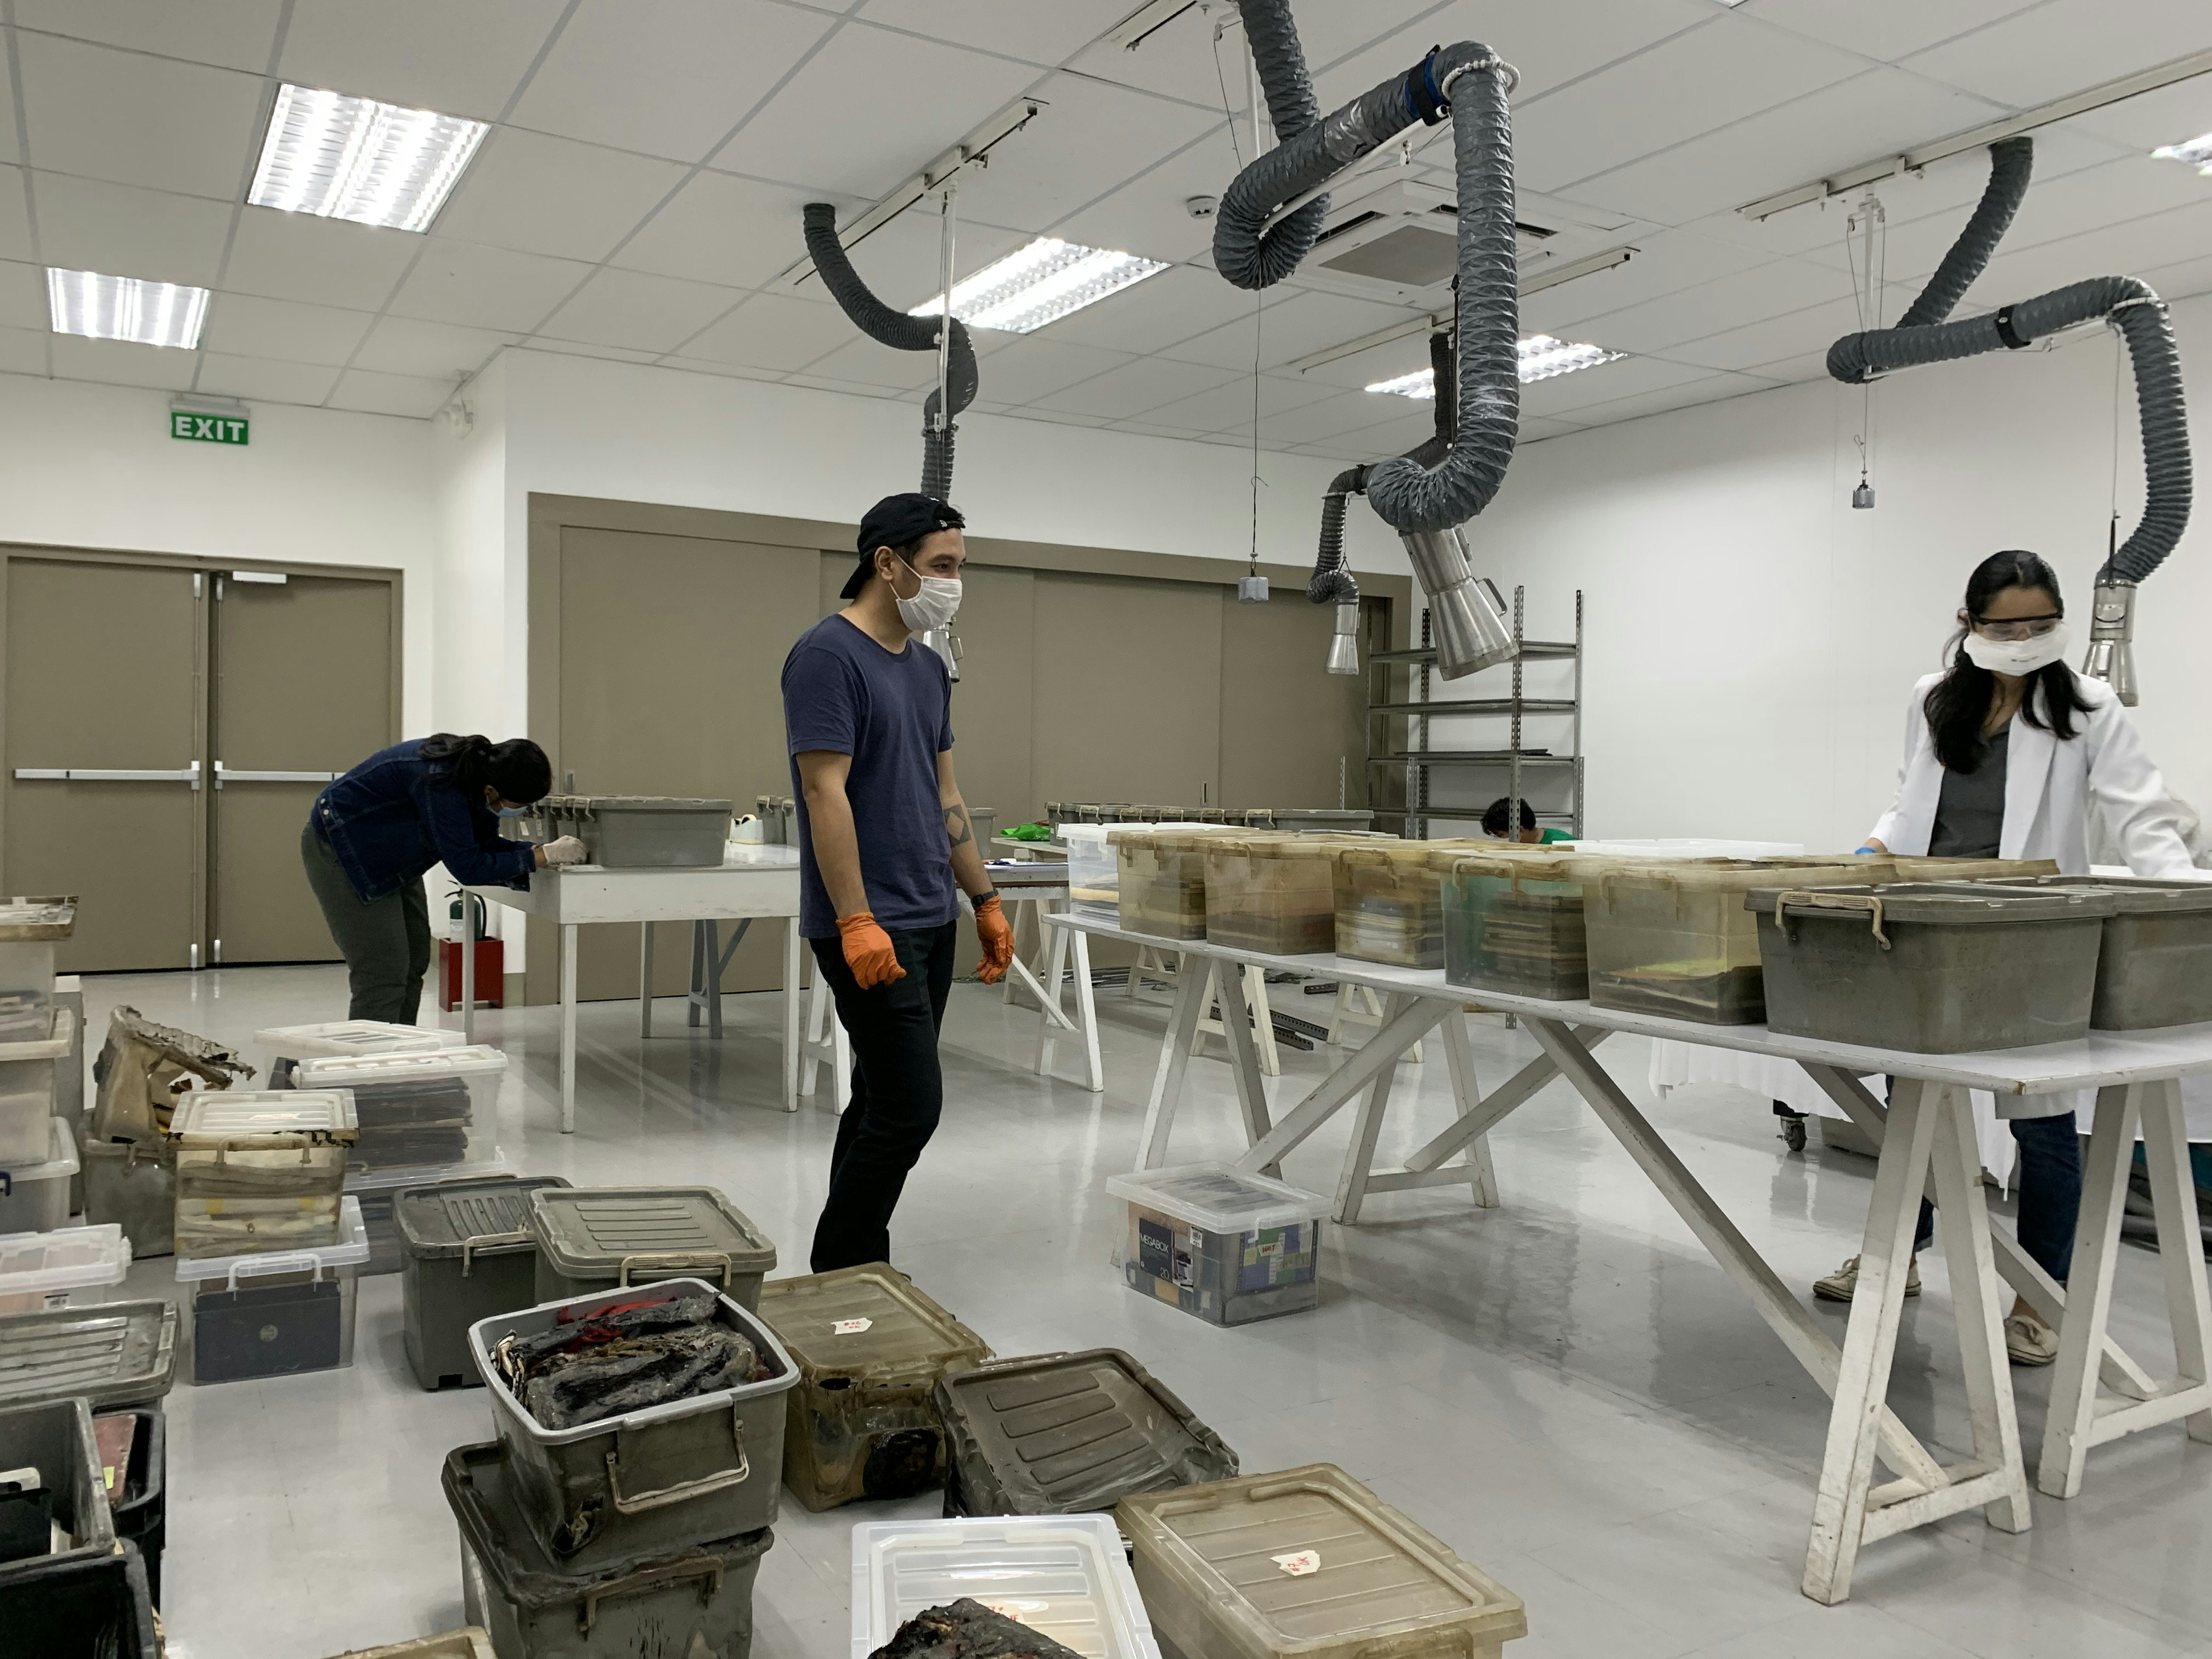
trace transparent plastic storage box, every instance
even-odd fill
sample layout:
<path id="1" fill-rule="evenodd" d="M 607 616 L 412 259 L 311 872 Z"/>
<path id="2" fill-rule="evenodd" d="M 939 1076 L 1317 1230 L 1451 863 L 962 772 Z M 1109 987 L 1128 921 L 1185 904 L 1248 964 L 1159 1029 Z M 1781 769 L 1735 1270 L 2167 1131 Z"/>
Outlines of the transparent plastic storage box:
<path id="1" fill-rule="evenodd" d="M 967 1598 L 1030 1628 L 1085 1659 L 1159 1659 L 1160 1652 L 1114 1521 L 1104 1514 L 1046 1516 L 994 1516 L 863 1522 L 852 1528 L 851 1659 L 866 1659 L 890 1641 L 901 1626 L 923 1611 Z"/>
<path id="2" fill-rule="evenodd" d="M 1112 837 L 1118 835 L 1182 834 L 1202 831 L 1206 826 L 1190 823 L 1165 822 L 1112 824 L 1066 823 L 1059 825 L 1055 833 L 1068 848 L 1068 877 L 1071 901 L 1075 910 L 1092 915 L 1119 915 L 1120 865 Z"/>
<path id="3" fill-rule="evenodd" d="M 1216 1325 L 1237 1325 L 1313 1308 L 1319 1301 L 1318 1250 L 1329 1201 L 1320 1195 L 1224 1164 L 1201 1164 L 1109 1176 L 1106 1190 L 1128 1202 L 1128 1225 L 1119 1256 L 1128 1285 Z"/>
<path id="4" fill-rule="evenodd" d="M 1505 1644 L 1528 1632 L 1522 1601 L 1334 1464 L 1318 1464 L 1123 1499 L 1115 1516 L 1132 1547 L 1133 1576 L 1164 1652 L 1193 1659 L 1498 1659 Z"/>
<path id="5" fill-rule="evenodd" d="M 1334 866 L 1334 949 L 1340 957 L 1418 969 L 1434 969 L 1445 966 L 1442 878 L 1434 860 L 1459 843 L 1386 841 L 1366 846 L 1353 844 L 1340 847 Z"/>
<path id="6" fill-rule="evenodd" d="M 0 1042 L 36 1040 L 49 1034 L 55 985 L 56 945 L 73 933 L 76 900 L 72 896 L 0 898 Z"/>
<path id="7" fill-rule="evenodd" d="M 196 1384 L 263 1378 L 349 1366 L 353 1361 L 359 1275 L 370 1251 L 357 1200 L 347 1195 L 342 1202 L 339 1239 L 331 1244 L 308 1249 L 176 1261 L 176 1279 L 191 1288 L 192 1332 L 186 1376 Z"/>
<path id="8" fill-rule="evenodd" d="M 300 1060 L 294 1078 L 299 1088 L 310 1091 L 348 1091 L 352 1094 L 358 1138 L 348 1157 L 349 1177 L 386 1176 L 417 1183 L 464 1172 L 459 1166 L 489 1163 L 497 1154 L 489 1139 L 497 1097 L 508 1062 L 499 1049 L 478 1045 L 418 1052 L 373 1054 L 350 1057 L 311 1057 Z"/>
<path id="9" fill-rule="evenodd" d="M 58 1116 L 46 1119 L 46 1149 L 40 1160 L 0 1166 L 0 1233 L 47 1232 L 64 1227 L 69 1220 L 71 1180 L 79 1173 L 80 1162 L 70 1126 Z"/>
<path id="10" fill-rule="evenodd" d="M 1335 949 L 1335 858 L 1341 843 L 1319 836 L 1219 836 L 1204 849 L 1205 936 L 1212 944 L 1285 956 L 1328 953 Z"/>
<path id="11" fill-rule="evenodd" d="M 1145 830 L 1127 825 L 1113 825 L 1107 838 L 1116 861 L 1116 915 L 1125 931 L 1173 939 L 1188 940 L 1206 938 L 1206 848 L 1225 830 Z"/>
<path id="12" fill-rule="evenodd" d="M 33 1161 L 43 1155 L 48 1141 L 44 1121 L 56 1115 L 61 1066 L 76 1048 L 77 1015 L 67 1006 L 49 1006 L 44 1014 L 44 1030 L 20 1034 L 0 1024 L 0 1164 Z"/>
<path id="13" fill-rule="evenodd" d="M 255 1046 L 267 1054 L 270 1062 L 266 1076 L 271 1086 L 284 1086 L 298 1063 L 312 1059 L 356 1059 L 374 1054 L 434 1052 L 465 1046 L 462 1032 L 370 1020 L 349 1020 L 265 1029 L 255 1034 Z"/>
<path id="14" fill-rule="evenodd" d="M 0 1316 L 94 1304 L 106 1301 L 125 1279 L 131 1261 L 131 1246 L 118 1225 L 110 1224 L 61 1229 L 47 1232 L 0 1235 Z"/>
<path id="15" fill-rule="evenodd" d="M 185 1095 L 175 1110 L 167 1139 L 175 1155 L 176 1221 L 173 1248 L 179 1257 L 208 1258 L 333 1246 L 343 1241 L 339 1212 L 349 1150 L 358 1133 L 351 1097 L 346 1091 L 289 1090 L 262 1092 L 199 1091 Z"/>

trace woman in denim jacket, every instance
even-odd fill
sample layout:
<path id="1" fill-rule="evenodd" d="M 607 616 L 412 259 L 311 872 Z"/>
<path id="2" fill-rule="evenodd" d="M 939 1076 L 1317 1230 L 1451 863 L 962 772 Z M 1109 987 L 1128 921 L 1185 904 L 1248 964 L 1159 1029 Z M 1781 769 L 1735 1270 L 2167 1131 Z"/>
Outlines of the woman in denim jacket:
<path id="1" fill-rule="evenodd" d="M 462 885 L 526 885 L 533 869 L 581 861 L 583 844 L 569 836 L 541 847 L 505 840 L 497 834 L 501 817 L 515 816 L 549 793 L 550 764 L 539 745 L 524 738 L 494 744 L 485 737 L 441 733 L 380 750 L 327 787 L 314 803 L 301 839 L 305 871 L 349 973 L 349 1018 L 413 1024 L 432 948 L 423 873 L 440 862 Z"/>

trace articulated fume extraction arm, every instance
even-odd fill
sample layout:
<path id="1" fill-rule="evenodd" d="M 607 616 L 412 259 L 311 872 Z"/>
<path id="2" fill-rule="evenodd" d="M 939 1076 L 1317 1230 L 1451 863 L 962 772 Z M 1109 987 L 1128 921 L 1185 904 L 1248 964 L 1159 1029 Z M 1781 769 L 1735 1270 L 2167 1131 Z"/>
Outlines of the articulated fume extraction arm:
<path id="1" fill-rule="evenodd" d="M 2169 555 L 2187 525 L 2191 504 L 2192 471 L 2179 362 L 2165 302 L 2147 284 L 2126 276 L 2092 278 L 1961 321 L 1947 321 L 1951 311 L 1986 265 L 2027 191 L 2032 167 L 2033 140 L 2022 135 L 1991 145 L 1991 178 L 1976 212 L 1924 290 L 1894 327 L 1855 334 L 1836 340 L 1827 354 L 1827 370 L 1837 380 L 1859 385 L 1890 370 L 2024 347 L 2070 327 L 2102 319 L 2121 333 L 2129 350 L 2136 386 L 2147 483 L 2144 512 L 2132 533 L 2110 556 L 2097 575 L 2092 638 L 2083 672 L 2109 682 L 2124 705 L 2138 702 L 2131 648 L 2136 587 Z"/>
<path id="2" fill-rule="evenodd" d="M 1457 415 L 1441 454 L 1428 447 L 1365 469 L 1364 492 L 1376 512 L 1401 533 L 1430 606 L 1441 675 L 1451 679 L 1511 658 L 1516 648 L 1497 600 L 1474 579 L 1462 526 L 1493 498 L 1510 460 L 1518 426 L 1517 268 L 1509 98 L 1516 74 L 1487 47 L 1470 41 L 1446 46 L 1328 116 L 1321 116 L 1286 0 L 1242 0 L 1243 22 L 1279 144 L 1239 173 L 1220 200 L 1213 239 L 1216 268 L 1237 287 L 1261 289 L 1292 274 L 1318 237 L 1328 210 L 1322 187 L 1364 155 L 1424 126 L 1453 120 L 1458 206 L 1457 303 L 1452 371 Z M 1343 495 L 1334 483 L 1325 501 L 1322 555 L 1308 596 L 1317 603 L 1340 602 L 1350 577 L 1340 562 Z M 1338 672 L 1347 654 L 1341 609 L 1329 664 Z"/>

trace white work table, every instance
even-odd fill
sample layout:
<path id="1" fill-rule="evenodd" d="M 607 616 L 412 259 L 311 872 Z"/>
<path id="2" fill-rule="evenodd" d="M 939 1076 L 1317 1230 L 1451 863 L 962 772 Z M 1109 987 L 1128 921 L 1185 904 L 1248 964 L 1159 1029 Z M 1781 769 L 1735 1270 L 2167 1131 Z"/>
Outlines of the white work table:
<path id="1" fill-rule="evenodd" d="M 2191 1438 L 2212 1442 L 2212 1321 L 2177 1079 L 2212 1069 L 2212 1025 L 2092 1034 L 2080 1042 L 1975 1054 L 1927 1055 L 1778 1035 L 1759 1025 L 1726 1026 L 1449 986 L 1443 975 L 1328 955 L 1285 956 L 1129 933 L 1106 917 L 1073 912 L 1046 919 L 1069 937 L 1108 937 L 1184 956 L 1371 987 L 1388 998 L 1382 1027 L 1279 1119 L 1272 1121 L 1238 974 L 1181 971 L 1142 1133 L 1139 1168 L 1164 1164 L 1206 983 L 1216 982 L 1249 1147 L 1238 1167 L 1273 1172 L 1279 1159 L 1364 1091 L 1334 1207 L 1338 1221 L 1355 1224 L 1367 1194 L 1459 1182 L 1494 1203 L 1486 1132 L 1555 1078 L 1564 1075 L 1834 1402 L 1802 1582 L 1805 1595 L 1831 1605 L 1846 1598 L 1861 1546 L 1978 1506 L 2000 1530 L 2024 1531 L 2031 1518 L 1997 1285 L 1999 1275 L 2059 1329 L 2060 1350 L 2037 1484 L 2055 1497 L 2077 1492 L 2090 1446 L 2185 1418 Z M 1752 1246 L 1590 1052 L 1620 1031 L 1768 1054 L 1794 1061 L 1881 1146 L 1855 1297 L 1842 1348 Z M 2075 1256 L 2067 1287 L 2052 1281 L 1986 1213 L 1967 1091 L 2025 1096 L 2087 1088 L 2099 1091 Z M 1942 1466 L 1885 1405 L 1920 1197 L 1933 1196 L 1957 1315 L 1975 1448 L 1972 1460 Z M 2140 1128 L 2149 1170 L 2179 1375 L 2156 1381 L 2108 1339 L 2106 1328 L 2128 1170 Z M 1391 1172 L 1371 1168 L 1397 1063 L 1424 1035 L 1442 1027 L 1457 1119 Z M 1469 1005 L 1517 1015 L 1546 1052 L 1485 1098 L 1475 1085 L 1461 1012 Z M 1887 1109 L 1857 1079 L 1874 1073 L 1899 1079 Z M 1877 1455 L 1897 1478 L 1874 1484 Z"/>
<path id="2" fill-rule="evenodd" d="M 720 1036 L 719 981 L 728 956 L 753 920 L 786 919 L 782 1021 L 782 1105 L 787 1111 L 797 1110 L 800 1043 L 799 854 L 794 847 L 730 843 L 720 867 L 614 868 L 580 865 L 536 870 L 526 889 L 495 886 L 470 887 L 470 892 L 559 927 L 562 1132 L 574 1133 L 576 1019 L 576 927 L 587 923 L 635 923 L 641 926 L 641 1033 L 651 1036 L 653 922 L 684 921 L 705 925 L 695 939 L 692 1000 L 686 1017 L 695 1023 L 704 1007 L 713 1036 Z M 462 952 L 464 1036 L 473 1039 L 475 954 L 472 938 Z M 720 947 L 712 926 L 726 920 L 740 923 L 726 951 Z M 470 933 L 474 932 L 474 907 L 463 905 Z"/>

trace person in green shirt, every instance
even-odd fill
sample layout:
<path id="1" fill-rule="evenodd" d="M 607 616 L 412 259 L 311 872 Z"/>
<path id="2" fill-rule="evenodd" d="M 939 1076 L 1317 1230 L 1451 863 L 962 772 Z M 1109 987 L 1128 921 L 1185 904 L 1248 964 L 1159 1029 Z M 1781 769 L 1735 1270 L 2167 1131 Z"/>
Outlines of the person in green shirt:
<path id="1" fill-rule="evenodd" d="M 1526 799 L 1519 801 L 1519 833 L 1508 837 L 1507 826 L 1513 817 L 1512 808 L 1515 804 L 1511 797 L 1503 797 L 1492 802 L 1485 811 L 1481 821 L 1485 834 L 1493 838 L 1514 840 L 1522 843 L 1541 845 L 1573 842 L 1575 836 L 1569 831 L 1555 828 L 1539 829 L 1536 814 Z"/>

